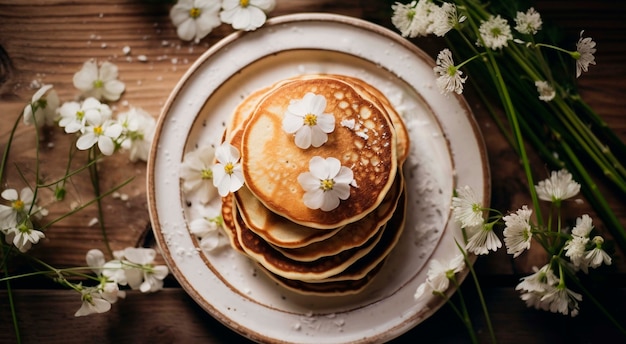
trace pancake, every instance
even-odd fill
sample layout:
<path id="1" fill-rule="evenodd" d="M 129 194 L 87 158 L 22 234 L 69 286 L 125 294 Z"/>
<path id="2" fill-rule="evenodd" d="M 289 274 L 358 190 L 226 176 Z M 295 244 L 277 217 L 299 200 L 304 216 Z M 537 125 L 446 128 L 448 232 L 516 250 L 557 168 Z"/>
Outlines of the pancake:
<path id="1" fill-rule="evenodd" d="M 368 93 L 372 96 L 368 100 L 378 103 L 388 114 L 396 133 L 397 154 L 399 163 L 403 164 L 409 154 L 409 149 L 410 141 L 408 131 L 401 116 L 396 111 L 389 100 L 381 91 L 362 80 L 354 77 L 344 75 L 332 74 L 308 74 L 294 79 L 305 79 L 322 77 L 327 78 L 333 78 L 347 82 L 362 93 Z"/>
<path id="2" fill-rule="evenodd" d="M 264 240 L 276 246 L 290 248 L 300 248 L 325 239 L 329 238 L 339 231 L 342 227 L 329 230 L 321 231 L 317 229 L 300 225 L 290 221 L 270 211 L 257 199 L 253 196 L 245 185 L 235 193 L 235 200 L 237 207 L 238 214 L 242 219 L 247 227 Z"/>
<path id="3" fill-rule="evenodd" d="M 290 280 L 274 274 L 261 266 L 261 270 L 263 271 L 278 284 L 285 288 L 301 294 L 321 296 L 341 296 L 359 293 L 361 291 L 371 282 L 378 271 L 382 267 L 383 263 L 381 263 L 362 278 L 360 279 L 340 281 L 326 281 L 318 283 L 312 283 L 296 280 Z"/>
<path id="4" fill-rule="evenodd" d="M 236 211 L 234 198 L 232 193 L 227 194 L 229 195 L 222 197 L 222 207 L 221 214 L 222 212 L 223 225 L 224 231 L 229 239 L 231 246 L 237 251 L 241 253 L 245 254 L 245 252 L 238 241 L 237 236 L 235 225 L 235 215 Z"/>
<path id="5" fill-rule="evenodd" d="M 343 251 L 331 257 L 324 257 L 314 261 L 308 262 L 302 262 L 287 258 L 257 235 L 246 227 L 240 216 L 236 216 L 235 226 L 239 242 L 244 251 L 254 260 L 273 273 L 288 279 L 303 280 L 307 281 L 312 280 L 322 280 L 328 277 L 336 275 L 344 271 L 353 263 L 371 251 L 382 236 L 383 231 L 379 231 L 376 235 L 368 240 L 364 245 Z"/>
<path id="6" fill-rule="evenodd" d="M 313 243 L 304 247 L 294 249 L 279 247 L 273 247 L 285 256 L 292 259 L 302 261 L 312 261 L 322 257 L 335 255 L 345 250 L 362 245 L 379 231 L 392 216 L 396 209 L 403 187 L 403 180 L 400 173 L 394 183 L 393 187 L 389 192 L 379 207 L 360 220 L 345 226 L 335 234 L 327 239 Z"/>
<path id="7" fill-rule="evenodd" d="M 397 169 L 396 134 L 388 114 L 366 98 L 346 82 L 329 78 L 315 78 L 317 79 L 289 81 L 273 89 L 261 100 L 245 126 L 241 141 L 242 165 L 245 182 L 252 194 L 273 212 L 301 225 L 322 229 L 336 228 L 360 219 L 379 205 L 391 186 Z M 314 156 L 337 157 L 343 165 L 352 169 L 357 187 L 351 187 L 349 199 L 341 202 L 339 207 L 331 211 L 309 209 L 302 201 L 304 191 L 297 181 L 298 174 L 308 171 L 309 160 Z M 325 96 L 327 103 L 325 113 L 332 113 L 335 117 L 335 128 L 324 145 L 302 149 L 296 146 L 292 135 L 283 131 L 282 126 L 283 115 L 291 101 L 301 99 L 309 92 Z M 353 120 L 361 126 L 362 130 L 358 131 L 339 125 L 343 120 Z"/>

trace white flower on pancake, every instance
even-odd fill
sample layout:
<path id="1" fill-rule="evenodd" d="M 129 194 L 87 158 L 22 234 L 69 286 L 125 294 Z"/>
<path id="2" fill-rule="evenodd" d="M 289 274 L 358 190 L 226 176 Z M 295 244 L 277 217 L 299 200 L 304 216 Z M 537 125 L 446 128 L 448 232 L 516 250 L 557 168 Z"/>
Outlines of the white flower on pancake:
<path id="1" fill-rule="evenodd" d="M 305 191 L 303 198 L 304 203 L 308 208 L 315 209 L 320 209 L 323 211 L 329 211 L 334 209 L 339 205 L 340 201 L 348 199 L 350 195 L 350 186 L 354 184 L 354 179 L 353 172 L 349 167 L 342 166 L 338 159 L 331 157 L 325 159 L 319 156 L 314 156 L 309 162 L 309 172 L 301 173 L 298 177 L 298 181 Z"/>
<path id="2" fill-rule="evenodd" d="M 241 166 L 239 163 L 240 154 L 237 148 L 227 142 L 225 142 L 215 150 L 215 156 L 218 162 L 212 167 L 213 179 L 213 185 L 218 188 L 218 192 L 222 197 L 226 196 L 230 192 L 234 192 L 240 189 L 244 183 L 244 179 Z"/>
<path id="3" fill-rule="evenodd" d="M 179 174 L 183 182 L 182 187 L 186 195 L 197 195 L 201 203 L 207 203 L 217 196 L 216 189 L 213 185 L 213 174 L 212 167 L 215 156 L 215 149 L 210 146 L 202 146 L 184 155 Z"/>
<path id="4" fill-rule="evenodd" d="M 274 8 L 276 3 L 275 0 L 223 0 L 222 5 L 222 10 L 220 13 L 220 18 L 222 22 L 233 25 L 231 26 L 237 30 L 251 31 L 260 27 L 265 23 L 268 13 Z"/>
<path id="5" fill-rule="evenodd" d="M 312 145 L 314 147 L 319 147 L 328 140 L 327 134 L 334 131 L 335 123 L 335 119 L 333 115 L 324 113 L 327 103 L 325 97 L 321 95 L 317 95 L 309 92 L 301 100 L 293 101 L 288 107 L 283 119 L 282 126 L 284 131 L 290 134 L 295 134 L 295 143 L 299 148 L 306 149 Z"/>

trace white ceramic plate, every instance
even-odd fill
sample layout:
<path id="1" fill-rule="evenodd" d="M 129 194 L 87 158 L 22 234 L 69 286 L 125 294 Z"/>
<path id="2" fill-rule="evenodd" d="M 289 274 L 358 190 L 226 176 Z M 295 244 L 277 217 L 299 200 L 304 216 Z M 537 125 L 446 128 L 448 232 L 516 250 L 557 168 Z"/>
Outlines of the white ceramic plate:
<path id="1" fill-rule="evenodd" d="M 469 184 L 488 205 L 490 188 L 488 167 L 482 139 L 467 104 L 460 97 L 441 95 L 436 86 L 432 60 L 415 46 L 389 30 L 358 19 L 328 14 L 297 14 L 270 19 L 265 26 L 254 32 L 232 34 L 209 49 L 188 71 L 171 95 L 160 118 L 148 168 L 148 192 L 151 220 L 158 243 L 173 274 L 192 298 L 211 315 L 240 334 L 259 342 L 331 343 L 383 342 L 402 334 L 428 317 L 443 304 L 437 297 L 418 304 L 413 298 L 416 288 L 426 280 L 427 262 L 431 259 L 450 259 L 458 253 L 454 240 L 460 240 L 460 229 L 450 218 L 450 205 L 453 188 Z M 219 212 L 219 199 L 206 206 L 183 195 L 178 173 L 184 154 L 202 145 L 219 144 L 224 126 L 236 105 L 251 92 L 280 80 L 305 73 L 337 73 L 361 78 L 385 93 L 405 120 L 411 139 L 411 153 L 405 166 L 408 195 L 407 223 L 401 239 L 372 283 L 359 294 L 339 297 L 302 296 L 278 286 L 255 267 L 249 260 L 228 247 L 206 253 L 199 249 L 198 242 L 188 229 L 189 222 L 197 216 Z"/>

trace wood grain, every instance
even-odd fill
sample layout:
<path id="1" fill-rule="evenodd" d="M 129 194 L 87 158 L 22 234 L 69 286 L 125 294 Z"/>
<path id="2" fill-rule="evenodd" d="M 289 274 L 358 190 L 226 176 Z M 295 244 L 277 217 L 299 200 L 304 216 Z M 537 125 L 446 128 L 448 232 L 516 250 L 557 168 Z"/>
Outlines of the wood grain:
<path id="1" fill-rule="evenodd" d="M 212 45 L 233 31 L 229 26 L 220 26 L 198 44 L 179 41 L 168 15 L 171 2 L 152 0 L 56 0 L 20 1 L 0 0 L 0 149 L 4 149 L 13 123 L 32 94 L 43 84 L 53 84 L 62 101 L 74 100 L 77 94 L 72 85 L 72 76 L 86 60 L 111 61 L 119 67 L 120 80 L 126 82 L 126 91 L 114 109 L 117 113 L 138 106 L 156 118 L 173 88 L 196 59 Z M 163 291 L 153 295 L 131 292 L 105 315 L 74 319 L 73 314 L 79 306 L 79 298 L 75 292 L 59 289 L 53 282 L 39 278 L 17 281 L 13 284 L 20 328 L 25 342 L 90 342 L 177 343 L 198 342 L 243 343 L 247 341 L 217 322 L 196 305 L 170 276 Z M 479 259 L 475 267 L 481 276 L 499 340 L 506 343 L 601 342 L 620 336 L 586 300 L 580 316 L 574 319 L 526 308 L 514 288 L 519 278 L 545 262 L 543 250 L 534 248 L 514 261 L 503 251 Z M 626 23 L 626 4 L 614 1 L 550 1 L 537 1 L 535 7 L 547 21 L 557 24 L 573 46 L 581 29 L 598 43 L 597 63 L 577 81 L 582 96 L 626 142 Z M 129 163 L 126 154 L 117 154 L 99 164 L 102 189 L 107 190 L 131 177 L 133 182 L 119 191 L 128 196 L 127 200 L 104 198 L 105 227 L 113 249 L 152 245 L 146 199 L 145 162 Z M 510 148 L 470 87 L 465 96 L 473 110 L 485 138 L 493 177 L 492 206 L 505 211 L 530 203 L 518 158 Z M 96 215 L 96 207 L 90 206 L 79 213 L 56 224 L 32 253 L 56 267 L 83 265 L 86 250 L 105 247 L 99 227 L 88 225 Z M 326 0 L 280 0 L 272 16 L 298 12 L 332 12 L 366 19 L 390 28 L 390 1 L 345 0 L 341 2 Z M 445 307 L 424 323 L 395 341 L 399 343 L 426 342 L 467 342 L 465 331 L 452 311 Z M 603 291 L 601 301 L 615 311 L 622 323 L 626 323 L 622 310 L 626 307 L 626 263 L 623 252 L 617 250 L 613 265 L 589 281 L 595 290 Z M 34 176 L 36 141 L 31 127 L 19 126 L 10 157 L 22 169 L 19 173 L 12 164 L 0 188 L 25 186 L 20 173 L 28 178 Z M 50 181 L 63 175 L 71 138 L 57 130 L 45 130 L 40 141 L 43 177 Z M 48 204 L 51 218 L 63 214 L 74 204 L 83 204 L 93 198 L 88 174 L 73 177 L 66 202 Z M 15 341 L 6 291 L 0 290 L 0 343 Z M 626 225 L 626 203 L 623 196 L 600 184 L 619 219 Z M 433 57 L 441 47 L 442 41 L 430 37 L 411 40 Z M 488 340 L 475 302 L 471 314 L 482 331 L 481 340 Z M 573 213 L 594 213 L 587 203 L 573 205 Z M 467 282 L 460 290 L 475 299 L 473 286 Z M 534 169 L 538 174 L 548 169 L 534 156 Z M 76 166 L 87 158 L 79 154 L 76 158 Z M 593 220 L 605 236 L 608 229 Z M 130 46 L 131 54 L 125 55 L 121 49 Z M 46 192 L 43 199 L 51 200 L 51 192 Z M 141 54 L 148 58 L 144 63 L 138 59 Z"/>

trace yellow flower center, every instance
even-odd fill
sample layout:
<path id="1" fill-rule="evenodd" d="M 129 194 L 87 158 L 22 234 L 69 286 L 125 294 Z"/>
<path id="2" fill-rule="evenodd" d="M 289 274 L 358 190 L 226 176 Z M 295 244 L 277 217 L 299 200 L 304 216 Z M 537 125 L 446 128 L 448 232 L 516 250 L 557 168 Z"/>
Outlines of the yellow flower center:
<path id="1" fill-rule="evenodd" d="M 78 120 L 82 120 L 84 118 L 85 112 L 81 110 L 80 110 L 76 112 L 76 117 Z"/>
<path id="2" fill-rule="evenodd" d="M 329 191 L 333 189 L 335 183 L 333 179 L 325 179 L 320 181 L 320 188 L 324 191 Z"/>
<path id="3" fill-rule="evenodd" d="M 224 169 L 225 173 L 229 175 L 233 174 L 234 170 L 234 165 L 230 162 L 228 162 L 224 167 Z"/>
<path id="4" fill-rule="evenodd" d="M 101 126 L 96 126 L 98 127 L 94 127 L 93 132 L 98 136 L 102 135 L 103 134 L 103 130 Z"/>
<path id="5" fill-rule="evenodd" d="M 24 203 L 23 201 L 18 199 L 12 202 L 12 208 L 17 211 L 23 211 L 24 209 Z"/>
<path id="6" fill-rule="evenodd" d="M 189 10 L 189 16 L 194 19 L 198 18 L 201 14 L 202 12 L 203 11 L 199 8 L 194 7 Z"/>
<path id="7" fill-rule="evenodd" d="M 250 0 L 240 0 L 239 2 L 241 7 L 245 8 L 249 6 Z"/>
<path id="8" fill-rule="evenodd" d="M 203 169 L 201 172 L 201 178 L 204 180 L 208 180 L 213 178 L 213 174 L 211 169 Z"/>
<path id="9" fill-rule="evenodd" d="M 104 83 L 103 82 L 102 80 L 98 79 L 93 82 L 94 89 L 95 88 L 102 88 Z"/>
<path id="10" fill-rule="evenodd" d="M 317 124 L 317 116 L 309 113 L 304 116 L 304 121 L 303 119 L 304 124 L 309 126 L 313 126 Z"/>

